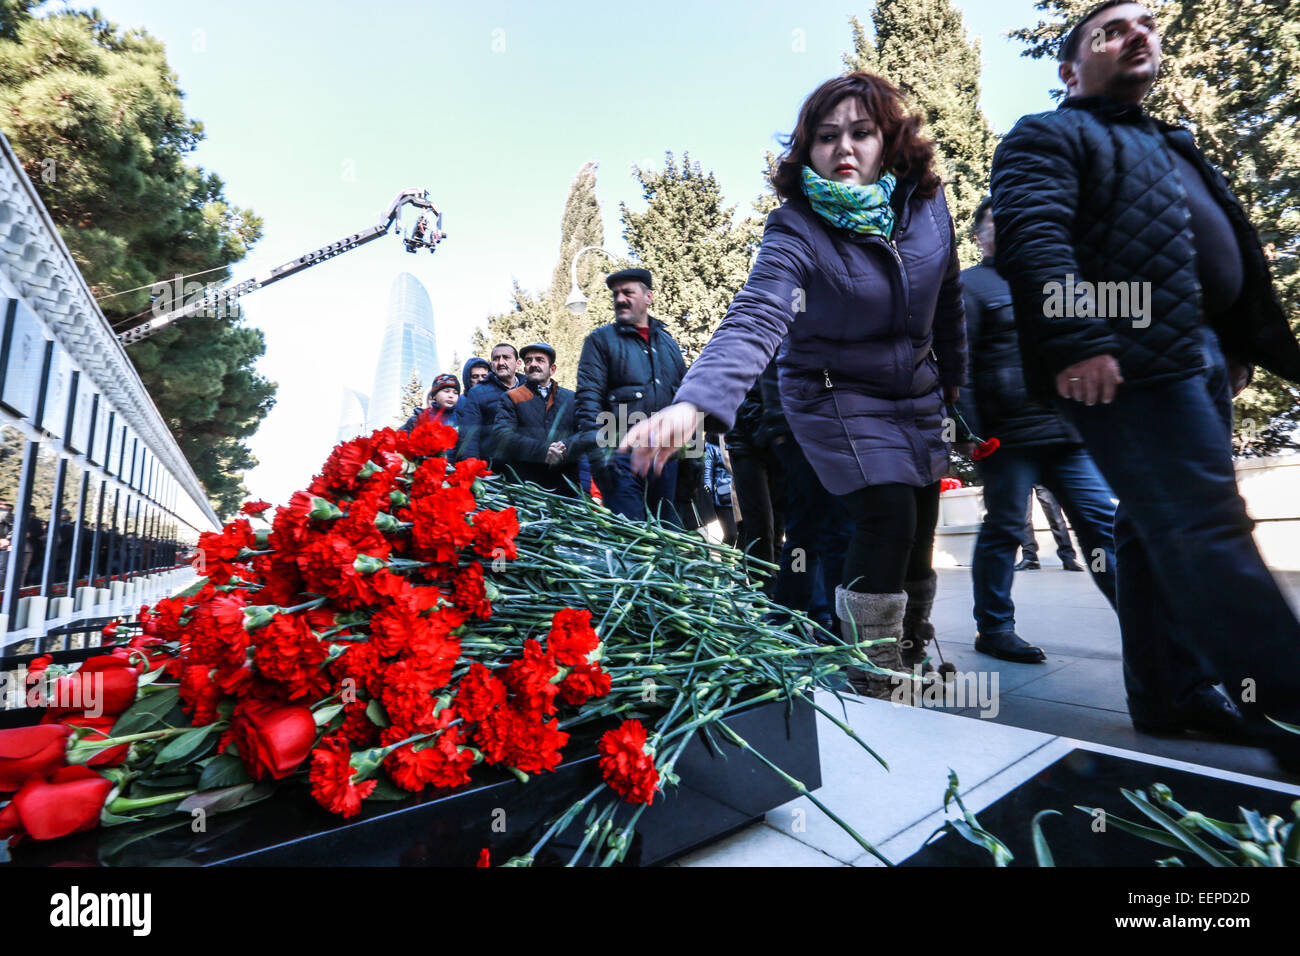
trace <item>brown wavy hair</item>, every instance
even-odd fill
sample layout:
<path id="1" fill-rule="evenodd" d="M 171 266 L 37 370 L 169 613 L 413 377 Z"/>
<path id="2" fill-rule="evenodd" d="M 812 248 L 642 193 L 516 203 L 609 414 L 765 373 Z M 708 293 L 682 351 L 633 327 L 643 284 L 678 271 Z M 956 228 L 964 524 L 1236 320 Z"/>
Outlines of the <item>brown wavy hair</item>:
<path id="1" fill-rule="evenodd" d="M 925 199 L 933 197 L 941 187 L 941 180 L 933 168 L 935 145 L 919 133 L 923 120 L 920 115 L 907 112 L 901 92 L 885 78 L 863 71 L 858 71 L 828 80 L 809 95 L 802 105 L 794 131 L 781 142 L 785 150 L 770 180 L 772 187 L 784 199 L 803 198 L 802 167 L 810 164 L 810 152 L 818 126 L 840 101 L 851 96 L 856 98 L 881 131 L 883 144 L 882 171 L 893 172 L 901 181 L 913 175 L 919 179 L 914 196 Z"/>

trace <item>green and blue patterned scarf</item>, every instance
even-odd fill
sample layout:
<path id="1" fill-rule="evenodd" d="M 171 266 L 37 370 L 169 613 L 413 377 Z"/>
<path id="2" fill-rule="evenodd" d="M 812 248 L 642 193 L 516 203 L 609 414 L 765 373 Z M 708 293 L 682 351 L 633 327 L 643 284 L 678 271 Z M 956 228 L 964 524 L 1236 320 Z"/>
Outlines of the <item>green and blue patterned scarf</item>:
<path id="1" fill-rule="evenodd" d="M 876 183 L 868 185 L 846 184 L 822 178 L 805 164 L 802 169 L 802 188 L 812 207 L 820 216 L 833 225 L 864 235 L 879 235 L 888 239 L 892 234 L 895 223 L 895 214 L 890 200 L 897 181 L 893 173 L 886 173 Z"/>

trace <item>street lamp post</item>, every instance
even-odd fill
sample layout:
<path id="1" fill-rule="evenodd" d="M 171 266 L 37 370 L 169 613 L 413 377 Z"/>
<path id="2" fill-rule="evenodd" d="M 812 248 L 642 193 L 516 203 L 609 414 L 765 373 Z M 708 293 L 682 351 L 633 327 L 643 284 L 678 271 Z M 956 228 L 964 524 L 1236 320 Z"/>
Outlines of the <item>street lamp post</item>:
<path id="1" fill-rule="evenodd" d="M 575 254 L 571 263 L 571 290 L 565 302 L 566 308 L 573 314 L 578 315 L 585 312 L 588 301 L 577 285 L 576 267 L 580 256 L 589 251 L 598 251 L 605 254 L 617 263 L 619 259 L 601 246 L 589 246 L 578 250 Z"/>

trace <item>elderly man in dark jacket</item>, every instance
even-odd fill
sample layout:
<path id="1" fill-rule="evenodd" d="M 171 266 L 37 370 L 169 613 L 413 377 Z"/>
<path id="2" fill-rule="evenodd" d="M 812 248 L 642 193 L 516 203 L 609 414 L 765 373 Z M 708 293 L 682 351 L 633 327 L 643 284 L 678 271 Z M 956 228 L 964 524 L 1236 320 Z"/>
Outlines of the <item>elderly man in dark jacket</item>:
<path id="1" fill-rule="evenodd" d="M 509 390 L 500 399 L 493 427 L 493 441 L 503 472 L 521 481 L 532 482 L 558 494 L 572 495 L 579 481 L 579 459 L 587 449 L 585 438 L 577 433 L 574 416 L 574 392 L 560 386 L 553 378 L 556 366 L 556 351 L 545 343 L 539 342 L 522 348 L 519 353 L 525 369 L 525 384 Z"/>
<path id="2" fill-rule="evenodd" d="M 632 471 L 629 454 L 615 452 L 628 428 L 671 403 L 686 371 L 681 350 L 663 323 L 648 314 L 653 301 L 651 274 L 645 269 L 633 268 L 610 274 L 605 281 L 614 298 L 615 321 L 590 333 L 585 339 L 577 371 L 576 422 L 587 443 L 596 449 L 588 457 L 605 506 L 633 520 L 644 520 L 647 509 L 674 524 L 680 523 L 675 509 L 676 463 L 672 462 L 658 475 L 641 476 Z"/>
<path id="3" fill-rule="evenodd" d="M 502 343 L 492 348 L 490 365 L 492 374 L 484 381 L 472 387 L 468 383 L 474 370 L 466 365 L 466 390 L 457 406 L 459 438 L 454 456 L 457 461 L 469 458 L 482 458 L 495 470 L 496 465 L 492 434 L 492 428 L 502 395 L 508 390 L 523 384 L 523 378 L 518 375 L 519 357 L 514 345 Z"/>
<path id="4" fill-rule="evenodd" d="M 973 230 L 985 256 L 984 262 L 962 272 L 970 363 L 969 382 L 961 401 L 967 423 L 976 434 L 998 437 L 1000 446 L 995 454 L 975 463 L 983 482 L 985 511 L 971 566 L 977 629 L 976 650 L 1006 660 L 1027 663 L 1043 662 L 1046 656 L 1040 648 L 1024 641 L 1015 631 L 1014 605 L 1011 598 L 1016 549 L 1020 546 L 1032 487 L 1041 480 L 1067 511 L 1085 552 L 1085 561 L 1102 593 L 1115 605 L 1113 527 L 1114 511 L 1110 490 L 1086 451 L 1077 431 L 1053 408 L 1026 393 L 1009 287 L 992 266 L 996 246 L 989 199 L 977 207 Z"/>
<path id="5" fill-rule="evenodd" d="M 1223 177 L 1202 157 L 1190 133 L 1145 114 L 1140 103 L 1156 78 L 1161 49 L 1154 19 L 1140 4 L 1109 2 L 1082 18 L 1061 44 L 1059 72 L 1069 94 L 1056 111 L 1022 118 L 996 150 L 991 178 L 999 271 L 1009 280 L 1029 386 L 1044 401 L 1056 398 L 1120 500 L 1115 527 L 1119 609 L 1130 714 L 1137 729 L 1161 733 L 1226 729 L 1232 721 L 1231 702 L 1203 683 L 1201 664 L 1218 677 L 1281 760 L 1290 762 L 1300 753 L 1300 738 L 1275 731 L 1262 716 L 1300 723 L 1300 625 L 1257 551 L 1249 516 L 1237 489 L 1231 453 L 1232 395 L 1246 384 L 1253 363 L 1300 383 L 1300 349 L 1277 299 L 1257 235 Z"/>

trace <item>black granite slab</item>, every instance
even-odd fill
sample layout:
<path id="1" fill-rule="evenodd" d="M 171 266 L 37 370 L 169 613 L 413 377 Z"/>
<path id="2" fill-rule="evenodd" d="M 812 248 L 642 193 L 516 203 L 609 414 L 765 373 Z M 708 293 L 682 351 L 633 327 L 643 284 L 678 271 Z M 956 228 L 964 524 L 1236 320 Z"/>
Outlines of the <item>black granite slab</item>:
<path id="1" fill-rule="evenodd" d="M 1154 783 L 1170 786 L 1174 799 L 1186 808 L 1226 822 L 1240 822 L 1237 807 L 1257 810 L 1264 816 L 1275 813 L 1290 821 L 1293 795 L 1195 772 L 1174 769 L 1084 749 L 1076 748 L 976 814 L 981 826 L 1002 841 L 1015 856 L 1011 866 L 1037 866 L 1030 825 L 1036 812 L 1053 808 L 1063 815 L 1043 818 L 1042 828 L 1056 866 L 1152 867 L 1156 861 L 1176 854 L 1187 867 L 1208 866 L 1191 852 L 1180 852 L 1126 833 L 1111 825 L 1102 832 L 1094 831 L 1094 818 L 1074 806 L 1097 808 L 1143 826 L 1155 826 L 1120 793 L 1120 789 L 1147 791 Z M 945 834 L 904 861 L 902 866 L 993 866 L 989 853 L 952 833 Z"/>
<path id="2" fill-rule="evenodd" d="M 510 775 L 480 766 L 472 783 L 452 790 L 433 790 L 392 802 L 367 801 L 360 815 L 345 821 L 317 806 L 304 785 L 287 785 L 267 800 L 235 812 L 209 816 L 204 833 L 192 832 L 190 819 L 179 816 L 102 829 L 42 844 L 30 843 L 12 849 L 10 866 L 100 865 L 107 866 L 473 866 L 482 848 L 488 848 L 494 865 L 527 851 L 558 814 L 601 782 L 594 742 L 607 724 L 574 735 L 565 751 L 574 755 L 550 774 L 537 774 L 525 785 Z M 682 784 L 664 789 L 638 821 L 636 836 L 625 861 L 628 866 L 660 864 L 744 826 L 796 796 L 788 784 L 751 755 L 728 743 L 715 750 L 698 735 L 683 753 L 675 768 Z M 812 789 L 821 785 L 815 714 L 809 705 L 774 702 L 744 709 L 726 722 L 763 754 Z M 582 837 L 583 812 L 567 832 L 554 838 L 535 864 L 565 864 Z M 634 809 L 624 803 L 615 819 L 620 826 Z M 618 797 L 606 789 L 599 799 L 603 803 Z"/>

